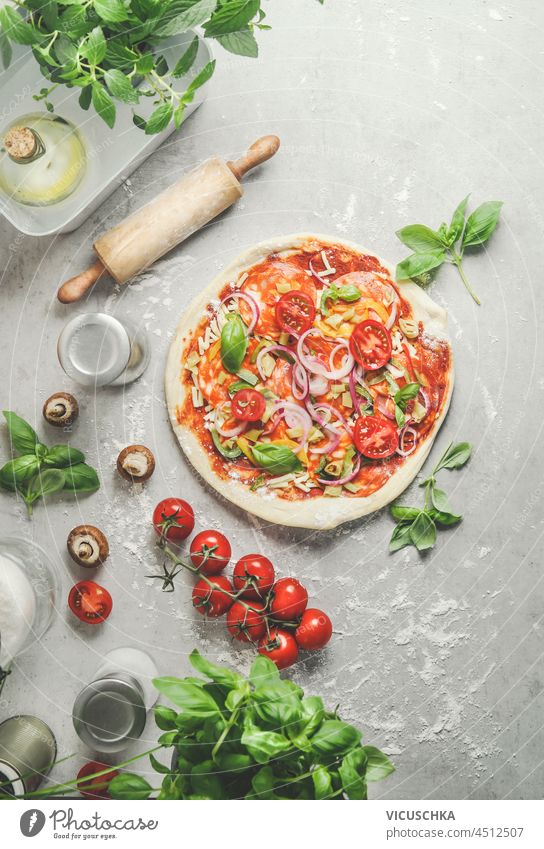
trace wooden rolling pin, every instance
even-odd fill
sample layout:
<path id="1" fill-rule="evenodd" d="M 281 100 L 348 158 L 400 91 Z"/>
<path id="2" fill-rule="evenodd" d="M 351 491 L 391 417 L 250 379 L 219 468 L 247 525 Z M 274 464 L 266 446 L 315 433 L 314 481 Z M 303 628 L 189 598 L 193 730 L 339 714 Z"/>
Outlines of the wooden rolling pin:
<path id="1" fill-rule="evenodd" d="M 226 162 L 218 157 L 211 158 L 187 173 L 156 198 L 99 238 L 93 246 L 98 258 L 92 266 L 64 283 L 58 290 L 58 299 L 63 303 L 71 303 L 80 299 L 103 273 L 107 273 L 119 284 L 126 283 L 196 231 L 231 206 L 244 193 L 240 180 L 249 170 L 271 158 L 278 150 L 280 143 L 278 136 L 270 135 L 258 139 L 240 159 Z"/>

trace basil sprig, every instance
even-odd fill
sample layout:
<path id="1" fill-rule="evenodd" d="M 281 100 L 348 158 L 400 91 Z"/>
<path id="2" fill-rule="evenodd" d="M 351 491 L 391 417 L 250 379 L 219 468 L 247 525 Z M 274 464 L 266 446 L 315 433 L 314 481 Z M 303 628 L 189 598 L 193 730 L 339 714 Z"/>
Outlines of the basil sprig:
<path id="1" fill-rule="evenodd" d="M 406 422 L 405 412 L 408 401 L 414 399 L 418 395 L 420 387 L 420 383 L 415 382 L 409 383 L 396 391 L 394 396 L 395 408 L 395 416 L 398 427 L 403 428 Z"/>
<path id="2" fill-rule="evenodd" d="M 430 476 L 420 484 L 425 490 L 424 504 L 422 508 L 394 504 L 390 509 L 391 514 L 397 523 L 392 535 L 389 546 L 390 553 L 412 544 L 421 552 L 434 547 L 437 535 L 437 526 L 449 527 L 462 520 L 462 515 L 458 515 L 453 512 L 446 493 L 436 486 L 436 474 L 443 469 L 458 469 L 464 466 L 470 458 L 472 449 L 468 442 L 451 443 L 435 466 Z"/>
<path id="3" fill-rule="evenodd" d="M 221 357 L 224 368 L 232 374 L 236 374 L 240 369 L 248 348 L 248 338 L 246 325 L 238 314 L 233 314 L 228 316 L 227 320 L 222 329 L 221 336 Z"/>
<path id="4" fill-rule="evenodd" d="M 4 410 L 11 446 L 22 455 L 6 462 L 0 470 L 0 488 L 20 494 L 27 506 L 29 515 L 32 515 L 32 506 L 40 497 L 63 490 L 76 493 L 93 492 L 99 488 L 100 484 L 96 471 L 84 462 L 85 456 L 81 451 L 66 445 L 56 445 L 49 448 L 38 440 L 38 436 L 30 425 L 15 413 Z"/>
<path id="5" fill-rule="evenodd" d="M 273 475 L 282 475 L 301 470 L 302 465 L 299 459 L 293 451 L 286 446 L 275 445 L 270 443 L 256 443 L 252 448 L 252 454 L 255 464 Z"/>
<path id="6" fill-rule="evenodd" d="M 320 310 L 323 315 L 328 315 L 329 311 L 328 304 L 329 301 L 336 303 L 339 299 L 349 303 L 355 302 L 361 298 L 361 292 L 357 287 L 352 284 L 343 285 L 338 287 L 332 282 L 330 288 L 323 291 L 320 301 Z"/>
<path id="7" fill-rule="evenodd" d="M 448 226 L 444 221 L 436 231 L 424 225 L 416 224 L 407 226 L 396 232 L 397 237 L 414 252 L 397 265 L 396 275 L 399 280 L 414 279 L 418 282 L 427 282 L 429 273 L 447 261 L 455 265 L 467 290 L 475 302 L 480 305 L 480 301 L 472 289 L 470 284 L 464 273 L 463 260 L 466 248 L 479 247 L 487 241 L 497 226 L 503 202 L 493 201 L 483 203 L 466 218 L 467 197 L 458 205 Z"/>

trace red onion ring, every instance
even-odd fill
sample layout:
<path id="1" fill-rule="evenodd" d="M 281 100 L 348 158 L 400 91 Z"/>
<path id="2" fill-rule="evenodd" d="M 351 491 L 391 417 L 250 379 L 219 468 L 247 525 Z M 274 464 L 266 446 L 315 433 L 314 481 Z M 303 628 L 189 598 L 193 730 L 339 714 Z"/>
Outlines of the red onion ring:
<path id="1" fill-rule="evenodd" d="M 327 435 L 330 435 L 328 441 L 323 445 L 319 447 L 312 447 L 309 449 L 312 454 L 327 454 L 336 450 L 340 442 L 341 435 L 333 426 L 327 426 L 323 428 Z"/>
<path id="2" fill-rule="evenodd" d="M 396 453 L 403 457 L 407 457 L 414 452 L 417 444 L 417 433 L 414 428 L 408 423 L 401 429 L 399 436 L 399 446 L 396 450 Z M 410 434 L 413 439 L 413 446 L 409 449 L 404 448 L 404 441 L 406 434 Z"/>
<path id="3" fill-rule="evenodd" d="M 346 348 L 347 353 L 341 367 L 337 369 L 332 368 L 328 369 L 316 358 L 306 353 L 304 349 L 304 344 L 307 337 L 311 334 L 316 332 L 314 327 L 307 329 L 298 339 L 297 344 L 297 352 L 299 360 L 306 370 L 314 374 L 320 375 L 330 380 L 340 379 L 347 376 L 353 367 L 355 362 L 353 357 L 349 351 L 348 343 L 344 341 L 338 344 L 331 353 L 329 361 L 332 367 L 332 356 L 341 348 Z"/>
<path id="4" fill-rule="evenodd" d="M 297 446 L 300 449 L 305 446 L 312 423 L 311 417 L 305 409 L 294 403 L 286 401 L 278 400 L 274 406 L 280 416 L 283 416 L 289 428 L 301 426 L 303 429 L 303 434 Z"/>
<path id="5" fill-rule="evenodd" d="M 350 374 L 349 379 L 349 389 L 354 409 L 358 415 L 361 415 L 361 402 L 359 397 L 356 391 L 355 382 L 356 381 L 355 374 L 355 369 L 353 369 Z"/>
<path id="6" fill-rule="evenodd" d="M 321 484 L 326 486 L 329 485 L 343 485 L 349 482 L 355 478 L 359 472 L 361 463 L 361 458 L 359 454 L 355 463 L 352 472 L 343 478 L 331 480 L 326 480 L 322 478 L 317 478 L 317 481 Z"/>
<path id="7" fill-rule="evenodd" d="M 311 273 L 316 280 L 322 285 L 326 285 L 326 278 L 320 277 L 318 273 L 314 270 L 313 261 L 316 255 L 315 253 L 310 259 L 308 267 Z M 327 270 L 323 263 L 323 271 Z M 321 252 L 318 252 L 322 262 Z"/>
<path id="8" fill-rule="evenodd" d="M 227 439 L 236 437 L 240 435 L 247 427 L 248 423 L 244 421 L 235 427 L 230 429 L 226 429 L 219 425 L 217 421 L 217 413 L 221 413 L 221 409 L 222 405 L 216 409 L 216 415 L 214 424 L 215 428 L 220 435 Z"/>
<path id="9" fill-rule="evenodd" d="M 233 298 L 237 298 L 246 302 L 250 307 L 252 314 L 252 319 L 247 330 L 249 336 L 254 329 L 259 319 L 260 315 L 259 307 L 255 299 L 246 293 L 238 291 L 232 291 L 221 300 L 220 305 L 226 304 L 230 300 Z"/>
<path id="10" fill-rule="evenodd" d="M 397 301 L 395 300 L 392 305 L 391 311 L 388 319 L 385 325 L 386 329 L 390 330 L 393 326 L 397 317 Z"/>
<path id="11" fill-rule="evenodd" d="M 293 397 L 297 400 L 300 401 L 304 400 L 308 395 L 310 390 L 308 374 L 300 363 L 297 361 L 293 367 L 292 374 L 292 380 L 291 389 Z"/>
<path id="12" fill-rule="evenodd" d="M 425 408 L 425 412 L 422 418 L 426 416 L 431 406 L 430 400 L 427 392 L 421 387 L 419 388 L 418 398 L 420 395 L 423 401 L 423 405 Z"/>
<path id="13" fill-rule="evenodd" d="M 274 351 L 282 351 L 287 353 L 296 360 L 296 357 L 293 351 L 287 347 L 283 345 L 278 344 L 274 344 L 263 348 L 260 350 L 256 360 L 256 364 L 259 374 L 263 380 L 268 379 L 262 369 L 262 360 L 265 355 Z"/>
<path id="14" fill-rule="evenodd" d="M 320 375 L 312 375 L 309 379 L 309 390 L 312 395 L 317 396 L 326 394 L 329 390 L 329 382 L 324 376 Z"/>
<path id="15" fill-rule="evenodd" d="M 381 414 L 385 417 L 390 420 L 395 420 L 395 415 L 390 412 L 387 406 L 387 399 L 380 395 L 378 395 L 375 402 L 375 405 Z"/>

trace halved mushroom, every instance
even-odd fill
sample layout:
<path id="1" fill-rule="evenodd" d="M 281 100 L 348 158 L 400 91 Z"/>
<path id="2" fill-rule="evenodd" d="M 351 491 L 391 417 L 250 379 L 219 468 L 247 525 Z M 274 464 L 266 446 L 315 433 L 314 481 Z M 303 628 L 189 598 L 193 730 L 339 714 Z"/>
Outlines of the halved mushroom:
<path id="1" fill-rule="evenodd" d="M 68 551 L 73 560 L 80 566 L 92 568 L 96 567 L 103 563 L 107 558 L 109 554 L 109 545 L 106 537 L 101 530 L 93 526 L 87 525 L 82 525 L 74 528 L 70 533 L 67 540 L 67 545 Z"/>
<path id="2" fill-rule="evenodd" d="M 131 445 L 122 450 L 119 455 L 117 461 L 117 469 L 120 475 L 126 480 L 133 482 L 144 482 L 148 480 L 154 472 L 155 466 L 155 460 L 153 454 L 146 446 L 140 445 Z"/>
<path id="3" fill-rule="evenodd" d="M 68 426 L 74 423 L 78 417 L 79 413 L 79 406 L 77 401 L 71 393 L 61 392 L 57 392 L 48 398 L 43 407 L 43 415 L 47 422 L 56 427 L 63 427 Z"/>

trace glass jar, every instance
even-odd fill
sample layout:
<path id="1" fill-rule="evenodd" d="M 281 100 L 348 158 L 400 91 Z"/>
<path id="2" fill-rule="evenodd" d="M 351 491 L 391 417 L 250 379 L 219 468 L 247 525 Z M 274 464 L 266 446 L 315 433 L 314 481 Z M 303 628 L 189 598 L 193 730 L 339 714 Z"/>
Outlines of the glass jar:
<path id="1" fill-rule="evenodd" d="M 51 624 L 60 590 L 60 580 L 58 570 L 49 559 L 44 550 L 34 542 L 12 538 L 0 538 L 0 668 L 6 669 L 14 658 L 34 643 L 39 641 Z"/>
<path id="2" fill-rule="evenodd" d="M 95 679 L 79 693 L 74 704 L 73 721 L 76 732 L 82 741 L 93 750 L 105 753 L 119 752 L 140 737 L 145 727 L 147 713 L 156 702 L 158 695 L 152 684 L 153 678 L 157 677 L 157 669 L 151 657 L 141 650 L 130 647 L 120 647 L 108 653 L 96 673 Z"/>
<path id="3" fill-rule="evenodd" d="M 121 321 L 113 316 L 103 313 L 86 313 L 75 317 L 64 327 L 58 339 L 57 350 L 60 363 L 66 374 L 79 384 L 89 386 L 121 386 L 131 383 L 143 374 L 150 360 L 150 347 L 148 337 L 144 330 L 125 320 Z"/>

